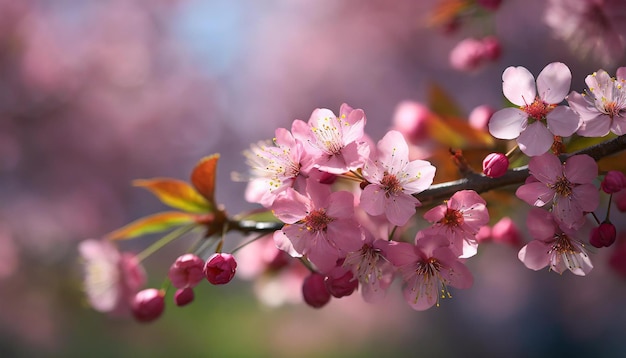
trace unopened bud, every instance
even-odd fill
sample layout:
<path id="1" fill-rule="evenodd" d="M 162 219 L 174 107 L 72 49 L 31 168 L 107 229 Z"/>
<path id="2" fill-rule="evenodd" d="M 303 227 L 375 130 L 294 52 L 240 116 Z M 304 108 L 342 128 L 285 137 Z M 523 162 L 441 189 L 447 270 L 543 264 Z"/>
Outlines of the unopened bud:
<path id="1" fill-rule="evenodd" d="M 483 49 L 483 54 L 484 58 L 490 61 L 495 61 L 500 58 L 502 49 L 501 48 L 500 42 L 497 37 L 493 36 L 489 36 L 482 39 Z"/>
<path id="2" fill-rule="evenodd" d="M 605 175 L 604 179 L 601 183 L 601 187 L 603 191 L 609 194 L 612 194 L 620 191 L 626 187 L 626 176 L 623 172 L 619 171 L 612 170 Z"/>
<path id="3" fill-rule="evenodd" d="M 304 280 L 302 288 L 303 297 L 305 302 L 310 306 L 314 308 L 320 308 L 327 304 L 331 300 L 331 295 L 328 291 L 324 282 L 325 278 L 324 276 L 318 273 L 313 273 Z"/>
<path id="4" fill-rule="evenodd" d="M 508 169 L 509 164 L 509 160 L 504 154 L 500 153 L 492 153 L 487 155 L 483 161 L 483 172 L 487 177 L 495 178 L 500 177 L 505 174 Z"/>
<path id="5" fill-rule="evenodd" d="M 193 254 L 186 254 L 177 258 L 170 268 L 168 276 L 174 287 L 178 288 L 195 287 L 204 277 L 203 269 L 204 265 L 204 260 Z"/>
<path id="6" fill-rule="evenodd" d="M 336 267 L 325 277 L 325 281 L 326 288 L 331 295 L 338 298 L 351 295 L 358 287 L 358 280 L 355 279 L 353 273 L 349 270 L 343 267 Z"/>
<path id="7" fill-rule="evenodd" d="M 605 221 L 591 231 L 590 244 L 598 248 L 611 246 L 615 242 L 616 236 L 616 230 L 615 226 L 611 223 Z"/>
<path id="8" fill-rule="evenodd" d="M 151 288 L 149 289 L 145 289 L 137 293 L 134 298 L 131 306 L 133 315 L 136 320 L 140 322 L 150 322 L 155 320 L 161 316 L 165 307 L 164 298 L 166 293 L 162 290 Z"/>
<path id="9" fill-rule="evenodd" d="M 215 253 L 207 260 L 204 269 L 204 273 L 208 281 L 214 285 L 225 284 L 231 281 L 235 274 L 237 265 L 235 258 L 231 254 L 225 253 Z"/>
<path id="10" fill-rule="evenodd" d="M 494 225 L 491 231 L 491 235 L 495 243 L 496 242 L 503 243 L 511 245 L 515 247 L 522 247 L 522 237 L 514 221 L 509 217 L 504 217 Z"/>
<path id="11" fill-rule="evenodd" d="M 174 300 L 176 305 L 181 307 L 186 305 L 190 303 L 194 300 L 195 295 L 193 289 L 190 287 L 185 287 L 187 288 L 182 288 L 177 290 L 174 296 Z"/>

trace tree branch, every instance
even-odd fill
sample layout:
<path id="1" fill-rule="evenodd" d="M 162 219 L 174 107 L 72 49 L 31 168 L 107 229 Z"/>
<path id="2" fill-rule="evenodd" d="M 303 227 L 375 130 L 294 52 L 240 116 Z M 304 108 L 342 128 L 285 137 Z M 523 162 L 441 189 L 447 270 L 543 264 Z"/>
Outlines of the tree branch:
<path id="1" fill-rule="evenodd" d="M 496 178 L 490 178 L 480 174 L 472 173 L 467 177 L 459 180 L 436 184 L 431 186 L 423 192 L 413 195 L 424 205 L 439 202 L 448 199 L 456 192 L 462 190 L 473 190 L 479 193 L 512 185 L 523 183 L 529 175 L 528 166 L 522 166 L 507 171 L 503 176 Z M 575 152 L 562 155 L 561 160 L 565 160 L 570 156 L 582 154 L 587 154 L 597 161 L 603 158 L 617 153 L 626 149 L 626 135 L 621 136 Z M 239 231 L 243 233 L 248 233 L 252 232 L 259 233 L 269 233 L 282 228 L 283 222 L 259 222 L 248 220 L 243 221 L 233 221 L 229 223 L 230 230 Z"/>

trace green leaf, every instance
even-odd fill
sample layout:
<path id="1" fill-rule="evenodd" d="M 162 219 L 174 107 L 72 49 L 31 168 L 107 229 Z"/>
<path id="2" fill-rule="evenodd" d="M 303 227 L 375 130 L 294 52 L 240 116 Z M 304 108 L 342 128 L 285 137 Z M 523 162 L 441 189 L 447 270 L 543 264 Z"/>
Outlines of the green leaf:
<path id="1" fill-rule="evenodd" d="M 174 179 L 164 178 L 154 178 L 156 179 L 138 180 L 133 181 L 133 185 L 145 188 L 152 192 L 162 202 L 167 205 L 187 212 L 200 213 L 205 213 L 212 212 L 214 205 L 201 195 L 190 185 L 186 182 Z"/>
<path id="2" fill-rule="evenodd" d="M 161 232 L 180 226 L 197 222 L 198 216 L 193 214 L 180 212 L 162 212 L 155 214 L 140 218 L 106 235 L 104 239 L 113 240 L 126 240 L 149 234 Z"/>

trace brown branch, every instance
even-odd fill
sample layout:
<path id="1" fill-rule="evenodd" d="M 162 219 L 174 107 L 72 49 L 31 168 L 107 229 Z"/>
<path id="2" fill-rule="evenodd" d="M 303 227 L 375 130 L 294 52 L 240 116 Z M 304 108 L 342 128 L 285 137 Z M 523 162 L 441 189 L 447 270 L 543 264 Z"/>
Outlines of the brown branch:
<path id="1" fill-rule="evenodd" d="M 491 190 L 505 187 L 510 185 L 523 183 L 529 174 L 527 165 L 509 170 L 502 176 L 498 178 L 490 178 L 480 174 L 472 174 L 466 178 L 454 181 L 437 184 L 431 186 L 426 190 L 414 196 L 423 204 L 428 204 L 445 200 L 452 196 L 456 192 L 462 190 L 472 190 L 481 193 Z M 626 149 L 626 135 L 621 136 L 610 140 L 569 154 L 563 155 L 562 160 L 574 155 L 587 154 L 597 161 L 603 158 L 619 152 Z"/>
<path id="2" fill-rule="evenodd" d="M 523 166 L 508 170 L 503 176 L 496 178 L 490 178 L 480 174 L 471 173 L 467 178 L 433 185 L 424 191 L 415 195 L 414 196 L 424 205 L 435 203 L 448 199 L 456 192 L 462 190 L 473 190 L 480 193 L 509 186 L 523 183 L 529 175 L 528 166 Z M 597 161 L 603 158 L 617 153 L 626 149 L 626 135 L 621 136 L 599 144 L 571 153 L 562 155 L 562 160 L 574 155 L 587 154 Z M 258 222 L 246 220 L 247 221 L 233 221 L 229 223 L 230 230 L 240 231 L 244 233 L 257 232 L 255 233 L 271 232 L 281 229 L 284 223 L 280 222 Z"/>

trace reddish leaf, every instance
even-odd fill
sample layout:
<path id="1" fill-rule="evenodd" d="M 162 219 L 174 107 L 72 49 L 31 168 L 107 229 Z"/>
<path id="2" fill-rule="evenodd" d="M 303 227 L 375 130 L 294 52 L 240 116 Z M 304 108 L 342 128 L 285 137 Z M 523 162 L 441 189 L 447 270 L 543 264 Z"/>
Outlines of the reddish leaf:
<path id="1" fill-rule="evenodd" d="M 161 200 L 165 204 L 184 211 L 198 213 L 205 213 L 210 212 L 214 209 L 212 203 L 208 201 L 201 195 L 190 185 L 183 181 L 165 178 L 155 178 L 157 179 L 139 180 L 132 181 L 135 186 L 143 187 L 149 190 Z"/>
<path id="2" fill-rule="evenodd" d="M 428 89 L 428 105 L 432 112 L 440 116 L 445 117 L 461 117 L 461 111 L 458 105 L 454 99 L 441 87 L 435 83 L 431 83 Z"/>
<path id="3" fill-rule="evenodd" d="M 105 236 L 105 239 L 112 240 L 123 240 L 130 239 L 144 235 L 154 233 L 165 231 L 175 227 L 196 222 L 197 216 L 193 214 L 180 212 L 163 212 L 140 218 L 112 232 Z"/>
<path id="4" fill-rule="evenodd" d="M 203 158 L 198 162 L 191 175 L 191 182 L 198 192 L 211 203 L 214 204 L 214 198 L 216 175 L 216 170 L 217 162 L 219 158 L 219 154 L 214 154 Z"/>

